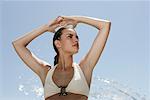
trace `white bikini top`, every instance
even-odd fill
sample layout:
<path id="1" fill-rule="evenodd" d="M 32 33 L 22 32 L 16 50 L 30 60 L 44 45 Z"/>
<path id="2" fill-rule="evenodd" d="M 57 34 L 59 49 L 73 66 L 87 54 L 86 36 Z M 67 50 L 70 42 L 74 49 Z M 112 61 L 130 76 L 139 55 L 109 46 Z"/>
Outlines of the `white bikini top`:
<path id="1" fill-rule="evenodd" d="M 75 63 L 73 63 L 74 73 L 73 77 L 69 84 L 68 85 L 65 90 L 66 90 L 66 92 L 74 93 L 76 94 L 80 94 L 84 95 L 88 97 L 89 91 L 89 87 L 87 83 L 86 79 L 83 72 L 82 71 L 79 65 Z M 44 86 L 44 97 L 46 98 L 52 96 L 52 95 L 60 93 L 61 89 L 62 88 L 58 88 L 58 86 L 53 82 L 52 77 L 54 71 L 56 67 L 56 66 L 55 64 L 54 68 L 50 69 L 48 73 L 47 74 Z"/>

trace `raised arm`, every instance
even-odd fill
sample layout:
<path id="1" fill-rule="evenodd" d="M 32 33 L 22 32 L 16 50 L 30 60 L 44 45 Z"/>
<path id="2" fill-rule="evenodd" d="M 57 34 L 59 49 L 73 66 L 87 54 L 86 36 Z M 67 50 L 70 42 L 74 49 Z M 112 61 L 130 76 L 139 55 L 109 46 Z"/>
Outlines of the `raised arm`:
<path id="1" fill-rule="evenodd" d="M 90 85 L 91 80 L 92 72 L 100 57 L 105 46 L 109 33 L 110 29 L 110 25 L 111 25 L 110 21 L 99 19 L 94 18 L 90 17 L 80 16 L 62 16 L 69 22 L 70 19 L 70 23 L 72 24 L 71 22 L 74 22 L 71 20 L 75 20 L 78 23 L 82 23 L 87 24 L 93 26 L 98 29 L 98 33 L 91 47 L 86 55 L 81 60 L 79 64 L 83 71 L 86 77 L 87 81 L 89 84 Z"/>
<path id="2" fill-rule="evenodd" d="M 54 30 L 58 25 L 58 24 L 61 20 L 57 18 L 57 19 L 52 22 L 49 23 L 41 26 L 28 33 L 27 33 L 23 36 L 20 37 L 14 41 L 12 43 L 16 51 L 19 56 L 27 66 L 39 76 L 43 84 L 44 84 L 45 78 L 47 73 L 51 66 L 46 62 L 40 59 L 33 54 L 27 47 L 28 44 L 34 39 L 40 35 L 48 31 L 50 32 L 54 32 Z"/>
<path id="3" fill-rule="evenodd" d="M 82 17 L 76 17 L 76 19 L 78 22 L 79 23 L 83 23 L 96 27 L 98 29 L 98 33 L 93 43 L 91 48 L 90 48 L 88 52 L 83 58 L 80 62 L 80 65 L 84 67 L 85 67 L 86 70 L 88 66 L 88 70 L 91 71 L 93 70 L 99 59 L 102 53 L 106 43 L 109 33 L 110 29 L 110 25 L 111 25 L 110 21 L 100 19 L 89 17 L 84 17 L 80 16 Z"/>

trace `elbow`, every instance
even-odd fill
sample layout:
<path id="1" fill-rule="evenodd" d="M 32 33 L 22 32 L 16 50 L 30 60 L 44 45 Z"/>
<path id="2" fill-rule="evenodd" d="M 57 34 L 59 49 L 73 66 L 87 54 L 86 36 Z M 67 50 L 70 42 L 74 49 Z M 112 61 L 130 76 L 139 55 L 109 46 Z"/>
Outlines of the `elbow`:
<path id="1" fill-rule="evenodd" d="M 14 47 L 18 46 L 22 46 L 26 47 L 27 46 L 23 44 L 23 43 L 18 40 L 14 40 L 13 42 L 12 40 L 12 44 Z"/>
<path id="2" fill-rule="evenodd" d="M 12 41 L 12 44 L 15 49 L 17 46 L 19 46 L 19 43 L 16 41 Z"/>
<path id="3" fill-rule="evenodd" d="M 102 21 L 104 22 L 100 24 L 102 25 L 99 25 L 98 29 L 100 30 L 110 28 L 111 26 L 111 21 L 105 20 L 106 21 Z"/>
<path id="4" fill-rule="evenodd" d="M 111 21 L 108 21 L 107 19 L 106 24 L 107 26 L 111 26 Z"/>
<path id="5" fill-rule="evenodd" d="M 18 44 L 14 41 L 12 41 L 12 45 L 15 49 L 17 45 Z"/>
<path id="6" fill-rule="evenodd" d="M 109 26 L 111 26 L 111 20 L 109 23 Z"/>
<path id="7" fill-rule="evenodd" d="M 106 28 L 110 29 L 111 25 L 111 21 L 107 21 L 104 26 Z"/>
<path id="8" fill-rule="evenodd" d="M 12 41 L 12 45 L 14 46 L 18 44 L 17 43 L 14 39 L 14 41 Z"/>
<path id="9" fill-rule="evenodd" d="M 15 46 L 16 44 L 16 42 L 14 41 L 12 41 L 12 45 Z"/>

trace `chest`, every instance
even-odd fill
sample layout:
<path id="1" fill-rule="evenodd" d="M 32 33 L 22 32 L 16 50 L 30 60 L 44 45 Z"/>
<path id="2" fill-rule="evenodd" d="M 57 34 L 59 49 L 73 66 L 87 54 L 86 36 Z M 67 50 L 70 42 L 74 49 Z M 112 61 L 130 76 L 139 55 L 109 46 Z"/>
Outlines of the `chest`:
<path id="1" fill-rule="evenodd" d="M 72 79 L 74 75 L 74 69 L 71 69 L 67 71 L 62 71 L 56 70 L 54 71 L 52 76 L 52 80 L 58 87 L 63 86 L 65 87 L 68 86 L 68 85 Z"/>

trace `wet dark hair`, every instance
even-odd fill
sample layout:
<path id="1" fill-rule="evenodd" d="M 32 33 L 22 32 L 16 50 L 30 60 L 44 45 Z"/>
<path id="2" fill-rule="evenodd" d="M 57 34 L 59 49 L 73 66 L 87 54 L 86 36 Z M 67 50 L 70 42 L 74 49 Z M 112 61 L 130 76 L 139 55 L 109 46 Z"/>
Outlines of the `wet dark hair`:
<path id="1" fill-rule="evenodd" d="M 54 43 L 56 41 L 54 40 L 59 40 L 62 34 L 62 31 L 67 28 L 62 27 L 64 28 L 61 28 L 55 32 L 53 39 L 53 46 L 56 53 L 57 53 L 55 57 L 54 58 L 54 66 L 58 63 L 59 55 L 58 49 L 57 48 Z"/>

